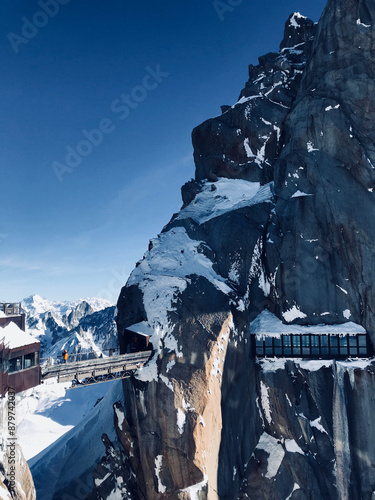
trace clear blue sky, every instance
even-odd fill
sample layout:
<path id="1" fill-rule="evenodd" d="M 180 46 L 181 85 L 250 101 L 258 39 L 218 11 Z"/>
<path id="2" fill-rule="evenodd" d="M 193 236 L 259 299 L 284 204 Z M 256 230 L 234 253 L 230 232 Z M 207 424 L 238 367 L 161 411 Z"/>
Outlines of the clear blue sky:
<path id="1" fill-rule="evenodd" d="M 33 293 L 55 300 L 67 300 L 87 296 L 99 296 L 115 301 L 131 270 L 147 249 L 149 239 L 156 236 L 181 205 L 180 186 L 194 176 L 191 140 L 191 129 L 205 120 L 220 113 L 220 104 L 234 104 L 246 81 L 248 64 L 257 64 L 257 57 L 278 48 L 287 16 L 295 10 L 317 22 L 325 5 L 325 0 L 263 0 L 228 0 L 237 5 L 220 14 L 211 0 L 129 2 L 114 0 L 62 0 L 58 7 L 53 0 L 45 14 L 39 2 L 32 0 L 13 0 L 0 3 L 0 54 L 2 63 L 0 128 L 2 153 L 0 157 L 0 300 L 19 300 Z M 106 133 L 90 138 L 98 145 L 91 145 L 83 133 L 99 127 Z M 80 159 L 67 157 L 69 147 L 76 151 L 78 145 L 84 157 Z"/>

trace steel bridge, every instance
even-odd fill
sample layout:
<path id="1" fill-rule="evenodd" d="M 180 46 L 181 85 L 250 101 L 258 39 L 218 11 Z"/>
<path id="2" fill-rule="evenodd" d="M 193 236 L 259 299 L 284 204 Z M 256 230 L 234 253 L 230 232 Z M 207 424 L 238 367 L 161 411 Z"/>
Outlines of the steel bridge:
<path id="1" fill-rule="evenodd" d="M 145 364 L 150 358 L 152 351 L 139 352 L 109 357 L 62 363 L 56 365 L 44 366 L 41 367 L 42 373 L 42 381 L 56 377 L 59 382 L 72 381 L 72 387 L 76 387 L 130 377 L 134 372 Z"/>

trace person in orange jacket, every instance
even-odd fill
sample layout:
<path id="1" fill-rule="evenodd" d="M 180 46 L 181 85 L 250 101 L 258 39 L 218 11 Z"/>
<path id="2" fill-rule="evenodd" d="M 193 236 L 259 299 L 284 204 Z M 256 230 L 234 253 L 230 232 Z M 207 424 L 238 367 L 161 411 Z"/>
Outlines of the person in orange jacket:
<path id="1" fill-rule="evenodd" d="M 68 353 L 66 349 L 65 349 L 62 354 L 64 364 L 65 363 L 67 363 L 68 357 Z"/>

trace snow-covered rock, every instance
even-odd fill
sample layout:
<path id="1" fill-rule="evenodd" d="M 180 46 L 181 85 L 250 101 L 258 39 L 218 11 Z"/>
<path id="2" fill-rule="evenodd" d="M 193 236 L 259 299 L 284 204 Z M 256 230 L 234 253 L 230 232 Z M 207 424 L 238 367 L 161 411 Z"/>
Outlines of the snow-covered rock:
<path id="1" fill-rule="evenodd" d="M 368 361 L 348 366 L 329 360 L 288 361 L 278 360 L 256 363 L 250 341 L 251 329 L 267 327 L 272 335 L 280 335 L 286 326 L 288 331 L 337 332 L 342 329 L 368 333 L 375 341 L 374 280 L 375 229 L 372 191 L 375 185 L 373 135 L 375 124 L 373 82 L 374 51 L 372 21 L 374 7 L 369 0 L 330 0 L 318 25 L 297 13 L 289 17 L 279 51 L 259 57 L 259 65 L 249 67 L 249 80 L 234 105 L 222 107 L 222 114 L 196 127 L 192 134 L 197 176 L 182 188 L 183 206 L 154 241 L 119 295 L 117 323 L 121 342 L 128 326 L 145 322 L 153 331 L 154 356 L 135 379 L 124 382 L 125 399 L 124 442 L 132 444 L 130 466 L 138 483 L 133 498 L 193 498 L 198 484 L 197 498 L 317 499 L 326 498 L 366 498 L 374 490 L 375 474 L 365 463 L 373 463 L 374 436 L 366 429 L 366 417 L 374 412 L 372 366 Z"/>

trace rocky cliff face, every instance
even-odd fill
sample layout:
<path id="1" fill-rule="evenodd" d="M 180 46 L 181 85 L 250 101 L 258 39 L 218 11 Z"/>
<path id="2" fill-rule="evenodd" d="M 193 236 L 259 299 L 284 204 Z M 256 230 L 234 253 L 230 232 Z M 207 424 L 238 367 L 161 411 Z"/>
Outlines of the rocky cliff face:
<path id="1" fill-rule="evenodd" d="M 223 114 L 219 117 L 208 120 L 194 130 L 192 135 L 196 168 L 196 179 L 200 181 L 206 179 L 215 180 L 219 177 L 243 179 L 265 183 L 273 180 L 275 163 L 279 156 L 284 141 L 281 136 L 286 118 L 296 97 L 307 62 L 310 58 L 316 27 L 312 21 L 294 13 L 286 23 L 284 38 L 277 53 L 269 53 L 259 58 L 259 66 L 249 66 L 249 80 L 240 94 L 238 102 L 233 106 L 222 106 Z"/>
<path id="2" fill-rule="evenodd" d="M 369 0 L 330 0 L 318 25 L 295 13 L 288 19 L 279 52 L 260 57 L 258 66 L 249 68 L 250 78 L 235 105 L 222 107 L 223 114 L 202 124 L 193 131 L 196 179 L 183 187 L 183 208 L 151 243 L 149 250 L 136 268 L 119 296 L 117 321 L 120 337 L 129 326 L 145 321 L 152 333 L 153 357 L 134 379 L 124 381 L 125 407 L 120 419 L 116 412 L 118 436 L 123 448 L 113 461 L 113 470 L 94 492 L 92 498 L 106 498 L 117 484 L 126 485 L 126 478 L 133 478 L 120 492 L 130 499 L 329 499 L 371 499 L 375 488 L 373 438 L 370 424 L 375 408 L 373 367 L 370 361 L 359 363 L 328 361 L 256 361 L 252 348 L 250 322 L 265 308 L 273 312 L 284 322 L 315 325 L 354 321 L 364 326 L 375 341 L 372 286 L 375 224 L 372 217 L 375 155 L 372 136 L 375 125 L 373 84 L 375 56 L 373 22 L 375 4 Z M 111 444 L 107 442 L 106 467 L 110 470 Z"/>
<path id="3" fill-rule="evenodd" d="M 258 397 L 257 401 L 261 418 L 260 435 L 256 446 L 246 467 L 238 498 L 271 499 L 365 499 L 372 500 L 375 496 L 374 490 L 375 476 L 372 465 L 374 458 L 373 445 L 375 436 L 371 424 L 374 407 L 374 365 L 370 362 L 332 362 L 280 360 L 276 361 L 266 360 L 258 365 L 256 380 Z"/>
<path id="4" fill-rule="evenodd" d="M 0 451 L 0 498 L 3 500 L 36 500 L 36 494 L 31 472 L 19 446 L 15 445 L 8 453 Z M 10 440 L 6 443 L 3 439 L 2 449 L 6 449 L 7 443 L 9 446 Z"/>
<path id="5" fill-rule="evenodd" d="M 374 118 L 374 33 L 371 18 L 375 13 L 373 1 L 329 1 L 320 23 L 313 47 L 313 55 L 303 76 L 297 98 L 285 124 L 285 144 L 274 170 L 276 202 L 275 214 L 269 226 L 271 240 L 276 243 L 265 245 L 271 274 L 276 271 L 275 285 L 270 295 L 280 314 L 296 303 L 306 315 L 304 322 L 319 322 L 319 316 L 327 311 L 325 322 L 343 321 L 347 316 L 365 326 L 374 339 L 374 292 L 371 285 L 374 281 L 373 259 L 375 228 L 373 217 L 373 191 L 375 180 L 373 134 Z"/>

